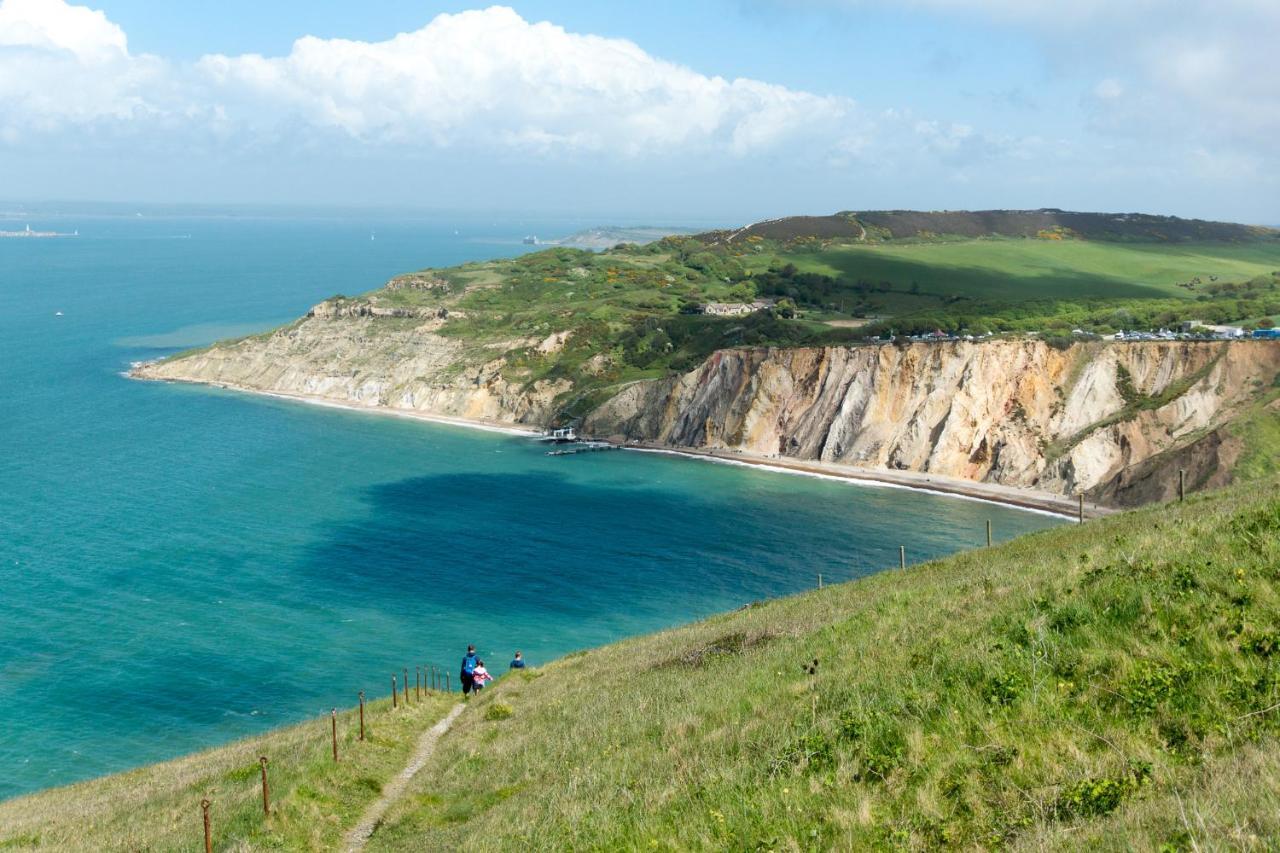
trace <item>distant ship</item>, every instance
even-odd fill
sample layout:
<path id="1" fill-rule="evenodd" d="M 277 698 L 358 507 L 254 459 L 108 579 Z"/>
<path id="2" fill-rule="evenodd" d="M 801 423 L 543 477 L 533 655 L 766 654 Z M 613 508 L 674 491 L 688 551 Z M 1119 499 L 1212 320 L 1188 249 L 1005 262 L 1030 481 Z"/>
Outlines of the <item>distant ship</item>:
<path id="1" fill-rule="evenodd" d="M 536 235 L 526 236 L 523 240 L 524 245 L 540 245 L 540 241 Z"/>
<path id="2" fill-rule="evenodd" d="M 29 224 L 21 231 L 0 231 L 0 238 L 49 238 L 78 236 L 78 230 L 73 234 L 68 234 L 50 231 L 33 231 Z"/>

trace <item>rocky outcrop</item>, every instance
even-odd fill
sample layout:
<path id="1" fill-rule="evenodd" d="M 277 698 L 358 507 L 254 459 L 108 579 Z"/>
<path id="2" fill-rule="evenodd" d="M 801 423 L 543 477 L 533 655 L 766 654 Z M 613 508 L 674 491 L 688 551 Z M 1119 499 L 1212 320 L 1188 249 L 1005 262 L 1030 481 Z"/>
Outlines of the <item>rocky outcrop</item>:
<path id="1" fill-rule="evenodd" d="M 167 360 L 136 366 L 134 376 L 151 379 L 189 381 L 247 390 L 292 395 L 487 421 L 542 424 L 554 417 L 554 399 L 570 387 L 567 380 L 518 383 L 503 377 L 504 360 L 496 353 L 469 350 L 462 341 L 439 334 L 445 310 L 388 308 L 352 300 L 327 300 L 296 323 L 266 335 L 225 343 Z"/>
<path id="2" fill-rule="evenodd" d="M 449 312 L 447 308 L 441 307 L 421 308 L 411 307 L 392 307 L 380 305 L 370 301 L 344 300 L 333 299 L 320 303 L 308 313 L 307 317 L 328 320 L 370 317 L 434 320 L 443 320 L 448 318 Z"/>
<path id="3" fill-rule="evenodd" d="M 1078 344 L 1062 351 L 1033 340 L 867 347 L 732 350 L 716 353 L 695 371 L 663 381 L 632 384 L 589 416 L 583 428 L 593 433 L 694 448 L 734 448 L 772 456 L 924 472 L 1067 494 L 1084 491 L 1121 503 L 1158 493 L 1156 457 L 1195 443 L 1227 421 L 1262 388 L 1270 388 L 1280 370 L 1280 346 L 1268 342 L 1204 343 Z M 1144 488 L 1116 479 L 1145 463 Z"/>

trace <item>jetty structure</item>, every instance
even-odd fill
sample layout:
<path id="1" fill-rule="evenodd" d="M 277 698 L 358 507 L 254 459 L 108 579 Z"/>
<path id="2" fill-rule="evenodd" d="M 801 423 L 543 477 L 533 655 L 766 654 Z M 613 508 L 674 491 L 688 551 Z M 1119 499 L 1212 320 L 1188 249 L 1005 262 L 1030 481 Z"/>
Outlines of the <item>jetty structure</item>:
<path id="1" fill-rule="evenodd" d="M 564 456 L 573 455 L 581 453 L 621 450 L 621 447 L 610 442 L 604 441 L 582 441 L 572 446 L 545 452 L 547 456 Z"/>
<path id="2" fill-rule="evenodd" d="M 553 429 L 547 431 L 538 437 L 539 441 L 561 444 L 574 443 L 579 442 L 579 436 L 573 426 L 561 428 Z"/>
<path id="3" fill-rule="evenodd" d="M 608 441 L 595 440 L 580 436 L 573 426 L 547 430 L 536 438 L 537 441 L 557 445 L 557 449 L 547 451 L 545 455 L 550 456 L 565 456 L 583 453 L 622 449 L 617 445 Z"/>

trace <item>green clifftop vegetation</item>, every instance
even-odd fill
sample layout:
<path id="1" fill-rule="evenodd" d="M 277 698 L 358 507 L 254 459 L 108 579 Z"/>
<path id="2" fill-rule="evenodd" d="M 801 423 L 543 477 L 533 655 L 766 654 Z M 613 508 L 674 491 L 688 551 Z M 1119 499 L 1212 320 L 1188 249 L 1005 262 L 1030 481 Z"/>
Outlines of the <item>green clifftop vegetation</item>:
<path id="1" fill-rule="evenodd" d="M 691 369 L 715 350 L 737 346 L 855 344 L 875 335 L 914 334 L 939 330 L 973 335 L 1036 332 L 1050 338 L 1069 336 L 1075 329 L 1096 333 L 1174 325 L 1186 321 L 1269 325 L 1280 317 L 1280 232 L 1247 226 L 1148 216 L 999 211 L 971 213 L 885 212 L 776 220 L 736 231 L 671 237 L 644 246 L 620 245 L 601 253 L 557 247 L 512 259 L 474 263 L 399 277 L 385 287 L 347 302 L 378 306 L 407 316 L 380 316 L 382 326 L 399 329 L 443 308 L 449 315 L 438 332 L 466 344 L 459 369 L 503 357 L 503 376 L 518 383 L 564 378 L 573 383 L 560 402 L 564 419 L 580 415 L 630 381 Z M 747 304 L 756 299 L 771 300 L 774 307 L 738 316 L 712 316 L 698 311 L 707 302 Z"/>
<path id="2" fill-rule="evenodd" d="M 1274 849 L 1280 825 L 1280 481 L 1272 480 L 1044 532 L 997 546 L 749 607 L 692 625 L 574 655 L 499 681 L 466 710 L 372 838 L 370 849 L 735 849 L 740 850 L 1018 848 L 1149 850 Z M 307 753 L 280 752 L 282 808 L 276 824 L 253 816 L 257 787 L 253 756 L 291 734 L 0 804 L 0 848 L 62 847 L 92 831 L 125 849 L 192 849 L 199 837 L 198 801 L 207 791 L 241 811 L 219 827 L 218 849 L 325 849 L 393 771 L 388 764 L 405 746 L 378 745 L 382 757 L 358 773 L 326 770 L 327 730 L 316 726 Z M 425 704 L 416 711 L 377 709 L 373 729 L 404 745 L 443 711 Z M 405 722 L 389 733 L 387 714 Z"/>

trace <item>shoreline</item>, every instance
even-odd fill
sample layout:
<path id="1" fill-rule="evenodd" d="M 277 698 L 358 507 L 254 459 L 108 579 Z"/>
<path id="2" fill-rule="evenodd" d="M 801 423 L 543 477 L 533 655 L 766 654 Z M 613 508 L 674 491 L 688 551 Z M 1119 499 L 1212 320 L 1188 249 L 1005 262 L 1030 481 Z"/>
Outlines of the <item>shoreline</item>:
<path id="1" fill-rule="evenodd" d="M 369 405 L 315 396 L 250 388 L 233 384 L 150 376 L 137 372 L 151 362 L 144 362 L 133 365 L 121 374 L 127 379 L 142 381 L 203 386 L 241 393 L 358 413 L 387 416 L 517 436 L 534 436 L 543 434 L 541 429 L 512 423 L 431 413 L 410 409 L 403 409 L 380 405 Z"/>
<path id="2" fill-rule="evenodd" d="M 1072 499 L 1047 492 L 912 471 L 895 471 L 810 460 L 766 457 L 746 451 L 689 448 L 642 442 L 617 445 L 623 449 L 638 452 L 680 456 L 715 463 L 765 469 L 776 472 L 853 483 L 869 487 L 892 488 L 931 493 L 967 500 L 1010 507 L 1069 520 L 1078 519 L 1078 503 Z M 1085 502 L 1085 518 L 1096 518 L 1122 511 L 1113 508 Z"/>
<path id="3" fill-rule="evenodd" d="M 595 439 L 613 444 L 623 450 L 674 455 L 710 462 L 760 468 L 780 473 L 845 481 L 873 487 L 901 488 L 994 504 L 1070 519 L 1078 518 L 1078 503 L 1073 499 L 1052 493 L 919 472 L 869 468 L 820 461 L 765 456 L 747 451 L 679 447 L 652 442 L 623 442 Z M 233 384 L 148 376 L 138 371 L 150 363 L 133 364 L 124 376 L 137 380 L 192 384 L 346 411 L 414 420 L 524 437 L 541 435 L 544 430 L 512 423 L 437 414 L 380 405 L 369 405 L 314 396 L 249 388 Z M 1119 510 L 1086 502 L 1085 518 L 1094 518 L 1114 513 Z"/>

